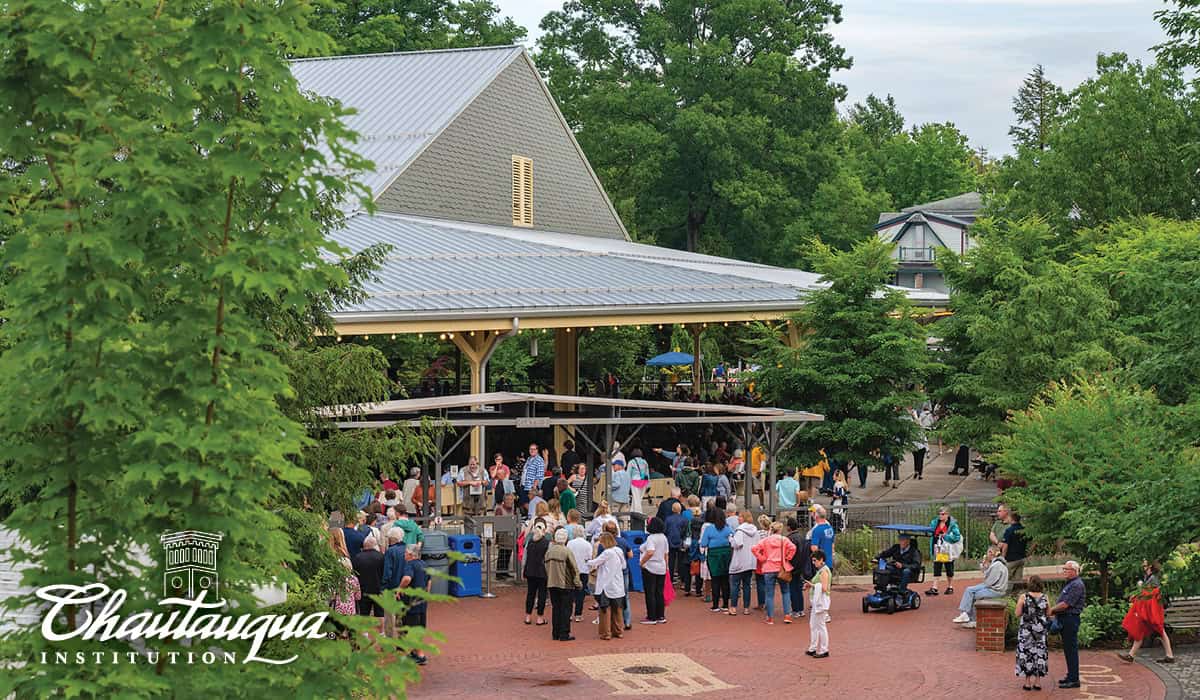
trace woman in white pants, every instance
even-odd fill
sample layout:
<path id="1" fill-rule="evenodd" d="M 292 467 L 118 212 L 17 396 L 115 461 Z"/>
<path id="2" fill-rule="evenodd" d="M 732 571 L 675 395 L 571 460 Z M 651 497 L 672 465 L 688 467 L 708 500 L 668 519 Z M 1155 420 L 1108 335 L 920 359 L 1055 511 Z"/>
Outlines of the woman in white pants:
<path id="1" fill-rule="evenodd" d="M 627 464 L 627 469 L 630 473 L 631 485 L 631 512 L 643 514 L 643 495 L 649 484 L 649 466 L 640 448 L 634 448 L 631 452 L 632 457 Z"/>
<path id="2" fill-rule="evenodd" d="M 826 614 L 830 606 L 830 598 L 829 589 L 831 581 L 831 573 L 824 560 L 824 553 L 818 550 L 812 553 L 812 565 L 818 571 L 811 580 L 805 583 L 805 588 L 810 590 L 810 643 L 806 654 L 814 658 L 827 658 L 829 654 L 829 641 Z"/>

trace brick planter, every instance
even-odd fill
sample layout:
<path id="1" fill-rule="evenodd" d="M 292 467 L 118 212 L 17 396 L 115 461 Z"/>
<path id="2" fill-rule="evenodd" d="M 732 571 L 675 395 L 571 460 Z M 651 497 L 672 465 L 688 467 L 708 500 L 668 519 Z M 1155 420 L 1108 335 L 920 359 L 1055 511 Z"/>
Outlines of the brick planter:
<path id="1" fill-rule="evenodd" d="M 980 599 L 975 603 L 976 613 L 976 651 L 1005 652 L 1005 632 L 1007 620 L 1007 598 Z"/>

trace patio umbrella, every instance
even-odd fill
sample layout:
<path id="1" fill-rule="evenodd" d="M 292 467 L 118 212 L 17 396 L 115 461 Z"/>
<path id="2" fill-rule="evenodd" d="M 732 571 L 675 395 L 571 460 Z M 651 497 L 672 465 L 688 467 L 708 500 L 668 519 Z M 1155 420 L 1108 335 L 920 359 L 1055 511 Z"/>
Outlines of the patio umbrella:
<path id="1" fill-rule="evenodd" d="M 689 366 L 694 363 L 694 356 L 691 354 L 675 351 L 662 354 L 645 361 L 647 366 L 656 367 Z"/>

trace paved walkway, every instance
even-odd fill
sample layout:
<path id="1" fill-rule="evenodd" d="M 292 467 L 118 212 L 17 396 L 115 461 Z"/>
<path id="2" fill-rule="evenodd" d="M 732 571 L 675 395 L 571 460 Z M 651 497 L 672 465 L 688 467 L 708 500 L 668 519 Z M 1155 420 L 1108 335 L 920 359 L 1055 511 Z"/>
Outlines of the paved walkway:
<path id="1" fill-rule="evenodd" d="M 1166 700 L 1188 700 L 1200 697 L 1200 645 L 1176 645 L 1173 649 L 1177 663 L 1167 665 L 1159 664 L 1155 661 L 1162 657 L 1162 646 L 1157 646 L 1142 650 L 1138 656 L 1138 662 L 1156 673 L 1166 685 Z"/>
<path id="2" fill-rule="evenodd" d="M 956 446 L 949 446 L 940 454 L 935 454 L 931 459 L 927 458 L 923 473 L 924 478 L 920 480 L 914 478 L 910 453 L 906 455 L 899 471 L 901 478 L 899 486 L 895 488 L 883 486 L 883 472 L 869 472 L 866 489 L 857 488 L 857 473 L 850 476 L 854 503 L 877 503 L 935 500 L 954 502 L 988 503 L 994 500 L 998 493 L 995 482 L 978 479 L 976 471 L 967 477 L 948 475 L 952 468 Z"/>
<path id="3" fill-rule="evenodd" d="M 697 598 L 678 598 L 668 609 L 669 624 L 644 627 L 635 623 L 645 606 L 639 593 L 633 596 L 635 626 L 623 640 L 599 641 L 588 610 L 584 622 L 573 626 L 576 642 L 552 642 L 549 628 L 522 625 L 523 589 L 502 587 L 494 600 L 472 598 L 435 606 L 429 615 L 430 627 L 445 637 L 440 654 L 421 670 L 422 681 L 408 689 L 411 698 L 546 698 L 615 696 L 670 697 L 753 697 L 759 694 L 812 693 L 814 697 L 858 699 L 941 698 L 1002 700 L 1035 697 L 1068 699 L 1163 700 L 1165 686 L 1147 667 L 1119 662 L 1111 651 L 1082 653 L 1084 687 L 1077 691 L 1045 690 L 1040 696 L 1022 692 L 1013 671 L 1014 655 L 975 652 L 973 634 L 951 624 L 959 597 L 930 597 L 919 611 L 863 615 L 859 606 L 864 587 L 840 586 L 834 588 L 831 658 L 816 661 L 803 655 L 808 639 L 807 617 L 795 624 L 766 626 L 760 614 L 732 617 L 707 612 L 707 605 Z M 1050 675 L 1043 687 L 1052 689 L 1065 672 L 1061 654 L 1052 651 Z"/>

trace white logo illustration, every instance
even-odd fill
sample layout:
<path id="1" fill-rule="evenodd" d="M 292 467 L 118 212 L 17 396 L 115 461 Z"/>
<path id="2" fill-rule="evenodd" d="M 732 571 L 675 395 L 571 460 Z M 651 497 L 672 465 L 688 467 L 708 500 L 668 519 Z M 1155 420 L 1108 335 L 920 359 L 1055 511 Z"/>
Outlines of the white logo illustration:
<path id="1" fill-rule="evenodd" d="M 188 530 L 164 534 L 160 538 L 165 554 L 165 569 L 163 584 L 165 597 L 184 597 L 195 600 L 199 592 L 208 591 L 212 599 L 219 600 L 219 579 L 216 565 L 217 551 L 223 538 L 222 534 Z"/>

